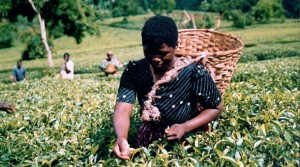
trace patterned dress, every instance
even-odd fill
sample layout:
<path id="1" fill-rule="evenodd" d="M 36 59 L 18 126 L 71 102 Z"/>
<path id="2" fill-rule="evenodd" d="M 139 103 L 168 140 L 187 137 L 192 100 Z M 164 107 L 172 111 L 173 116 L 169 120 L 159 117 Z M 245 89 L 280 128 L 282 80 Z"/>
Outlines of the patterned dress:
<path id="1" fill-rule="evenodd" d="M 182 123 L 193 118 L 199 114 L 197 107 L 197 102 L 199 102 L 204 109 L 215 109 L 221 103 L 221 95 L 211 77 L 201 64 L 190 64 L 182 69 L 176 77 L 168 83 L 162 84 L 156 94 L 156 95 L 161 97 L 155 100 L 154 104 L 159 110 L 161 114 L 161 119 L 165 126 L 170 126 L 176 123 Z M 121 102 L 134 104 L 137 98 L 141 109 L 143 109 L 144 101 L 146 101 L 148 92 L 150 92 L 154 82 L 151 74 L 149 70 L 149 65 L 145 58 L 137 61 L 131 61 L 125 69 L 122 75 L 117 98 L 117 102 Z"/>

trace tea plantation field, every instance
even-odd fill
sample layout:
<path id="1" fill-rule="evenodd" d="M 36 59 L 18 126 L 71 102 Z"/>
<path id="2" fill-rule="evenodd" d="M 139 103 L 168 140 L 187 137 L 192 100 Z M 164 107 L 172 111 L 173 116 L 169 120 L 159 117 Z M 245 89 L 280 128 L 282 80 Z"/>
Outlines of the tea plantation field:
<path id="1" fill-rule="evenodd" d="M 142 57 L 142 52 L 140 44 L 139 30 L 126 29 L 111 27 L 103 22 L 102 38 L 88 37 L 82 45 L 73 44 L 72 39 L 64 38 L 57 40 L 57 52 L 54 57 L 56 69 L 49 69 L 45 67 L 46 59 L 27 61 L 23 63 L 28 70 L 28 80 L 17 83 L 10 83 L 8 78 L 21 50 L 23 45 L 17 43 L 15 47 L 0 51 L 0 78 L 1 101 L 11 101 L 17 105 L 17 111 L 13 115 L 0 110 L 0 166 L 179 166 L 292 166 L 300 166 L 300 125 L 299 92 L 300 74 L 299 27 L 300 23 L 292 21 L 285 24 L 257 25 L 241 30 L 235 30 L 225 26 L 222 30 L 242 38 L 246 46 L 230 84 L 224 95 L 224 112 L 218 119 L 210 124 L 211 132 L 207 133 L 188 134 L 186 142 L 179 144 L 169 144 L 164 140 L 154 142 L 149 148 L 137 148 L 135 136 L 140 121 L 137 111 L 137 105 L 131 120 L 131 127 L 129 137 L 129 142 L 132 148 L 132 156 L 130 160 L 124 161 L 116 158 L 112 151 L 115 138 L 112 123 L 112 117 L 121 71 L 115 76 L 104 77 L 99 71 L 98 62 L 105 57 L 105 52 L 109 49 L 114 50 L 117 55 L 126 55 L 121 57 L 124 62 Z M 54 79 L 53 74 L 58 71 L 62 57 L 62 52 L 70 52 L 75 64 L 76 75 L 74 80 L 64 80 Z M 121 46 L 117 43 L 103 41 L 114 37 L 129 41 Z M 116 37 L 119 31 L 126 35 Z M 132 37 L 126 38 L 129 32 Z"/>
<path id="2" fill-rule="evenodd" d="M 236 165 L 241 166 L 255 165 L 262 166 L 272 165 L 287 166 L 299 166 L 299 74 L 300 58 L 296 57 L 241 64 L 237 70 L 231 84 L 224 97 L 225 109 L 222 116 L 216 121 L 211 124 L 212 132 L 208 134 L 199 134 L 188 137 L 189 142 L 184 145 L 178 145 L 171 149 L 167 149 L 163 141 L 159 145 L 154 145 L 149 148 L 138 148 L 133 151 L 134 157 L 129 161 L 122 161 L 115 158 L 111 151 L 114 140 L 114 135 L 111 120 L 119 76 L 106 78 L 95 74 L 78 74 L 73 81 L 65 80 L 58 80 L 48 77 L 10 84 L 1 84 L 1 99 L 15 102 L 19 108 L 15 114 L 0 113 L 0 147 L 1 155 L 0 164 L 4 166 L 8 165 L 35 166 L 43 165 L 47 166 L 56 165 L 62 166 L 71 165 L 79 166 L 84 165 L 95 165 L 96 159 L 99 166 L 116 166 L 121 165 L 130 166 L 141 165 L 154 166 L 158 165 L 191 166 L 203 165 L 220 166 Z M 131 128 L 130 141 L 131 145 L 136 147 L 134 138 L 136 128 Z M 137 125 L 139 121 L 137 114 L 132 118 L 132 124 Z M 159 149 L 151 149 L 156 146 Z"/>

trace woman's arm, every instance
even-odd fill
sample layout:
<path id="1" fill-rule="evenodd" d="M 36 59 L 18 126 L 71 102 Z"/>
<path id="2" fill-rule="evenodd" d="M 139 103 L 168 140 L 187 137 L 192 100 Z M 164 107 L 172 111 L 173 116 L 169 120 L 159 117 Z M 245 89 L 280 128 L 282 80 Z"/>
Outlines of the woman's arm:
<path id="1" fill-rule="evenodd" d="M 67 74 L 71 72 L 71 70 L 69 70 L 67 64 L 69 62 L 65 62 L 65 70 Z"/>
<path id="2" fill-rule="evenodd" d="M 214 120 L 220 116 L 223 110 L 223 105 L 221 102 L 217 107 L 217 109 L 206 109 L 204 110 L 198 115 L 192 119 L 187 121 L 187 122 L 180 124 L 175 124 L 171 126 L 172 127 L 166 130 L 167 138 L 169 140 L 180 139 L 184 134 L 202 126 L 209 123 Z"/>
<path id="3" fill-rule="evenodd" d="M 113 123 L 115 132 L 117 139 L 114 147 L 114 151 L 117 156 L 122 159 L 128 159 L 130 158 L 130 154 L 129 145 L 127 140 L 129 127 L 130 127 L 130 118 L 132 111 L 133 108 L 133 104 L 120 102 L 117 102 L 115 106 L 115 108 L 113 118 Z"/>

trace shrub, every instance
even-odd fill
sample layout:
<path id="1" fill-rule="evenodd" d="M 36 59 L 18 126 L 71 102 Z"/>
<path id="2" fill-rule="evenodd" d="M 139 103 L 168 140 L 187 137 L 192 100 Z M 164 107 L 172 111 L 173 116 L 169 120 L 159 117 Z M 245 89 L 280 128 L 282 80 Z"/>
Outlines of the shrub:
<path id="1" fill-rule="evenodd" d="M 298 56 L 300 55 L 299 51 L 288 51 L 282 50 L 284 51 L 279 50 L 275 50 L 271 49 L 273 50 L 266 50 L 262 52 L 254 53 L 254 54 L 257 58 L 257 60 L 264 60 L 277 58 L 288 57 Z"/>
<path id="2" fill-rule="evenodd" d="M 299 166 L 299 128 L 298 124 L 299 92 L 299 57 L 258 62 L 240 63 L 235 71 L 230 85 L 224 96 L 224 110 L 221 116 L 210 124 L 211 133 L 198 133 L 187 137 L 186 143 L 178 144 L 166 143 L 165 140 L 153 142 L 149 147 L 135 148 L 136 128 L 140 122 L 139 111 L 135 110 L 131 119 L 131 126 L 128 137 L 130 146 L 134 148 L 131 152 L 132 156 L 130 160 L 125 161 L 118 159 L 112 151 L 115 140 L 115 136 L 112 125 L 112 117 L 120 76 L 112 77 L 98 77 L 94 74 L 86 74 L 78 75 L 76 80 L 59 80 L 47 77 L 39 78 L 32 77 L 32 71 L 28 72 L 30 80 L 16 84 L 0 84 L 2 101 L 13 101 L 17 106 L 17 113 L 12 115 L 5 112 L 0 112 L 0 166 Z M 35 69 L 37 74 L 44 69 Z"/>
<path id="3" fill-rule="evenodd" d="M 22 55 L 22 60 L 28 60 L 32 59 L 41 58 L 45 57 L 46 53 L 46 51 L 41 39 L 40 35 L 38 34 L 34 34 L 29 40 L 26 48 Z"/>
<path id="4" fill-rule="evenodd" d="M 14 41 L 14 37 L 16 33 L 16 29 L 13 25 L 8 23 L 4 23 L 4 24 L 0 26 L 0 48 L 7 48 L 12 46 Z"/>
<path id="5" fill-rule="evenodd" d="M 254 19 L 251 13 L 245 13 L 245 25 L 248 26 L 252 25 L 254 21 Z"/>
<path id="6" fill-rule="evenodd" d="M 244 13 L 238 10 L 235 10 L 231 12 L 231 14 L 233 21 L 233 27 L 240 28 L 245 28 L 246 22 L 246 17 Z"/>
<path id="7" fill-rule="evenodd" d="M 281 4 L 281 3 L 278 2 L 274 0 L 260 0 L 253 9 L 254 16 L 255 20 L 261 23 L 265 23 L 269 22 L 272 17 L 282 19 L 284 16 L 284 10 Z"/>
<path id="8" fill-rule="evenodd" d="M 204 14 L 202 19 L 195 19 L 195 23 L 197 28 L 212 28 L 214 25 L 215 24 L 214 19 L 211 15 L 205 14 Z M 182 27 L 183 28 L 193 28 L 193 23 L 191 20 L 188 25 L 187 23 L 187 25 Z"/>
<path id="9" fill-rule="evenodd" d="M 203 11 L 208 11 L 210 7 L 210 4 L 206 1 L 208 0 L 205 0 L 201 2 L 199 9 Z"/>

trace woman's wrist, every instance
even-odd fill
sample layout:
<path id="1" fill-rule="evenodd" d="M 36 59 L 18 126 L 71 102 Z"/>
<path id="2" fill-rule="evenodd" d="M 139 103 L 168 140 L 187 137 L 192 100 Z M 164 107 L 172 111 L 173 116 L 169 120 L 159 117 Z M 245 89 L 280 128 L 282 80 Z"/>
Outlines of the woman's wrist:
<path id="1" fill-rule="evenodd" d="M 190 121 L 189 120 L 184 123 L 183 124 L 185 132 L 186 133 L 192 131 L 190 124 Z"/>

